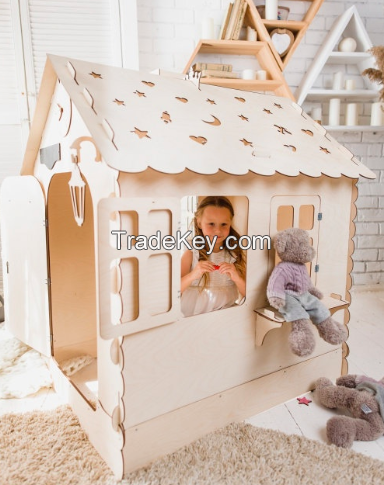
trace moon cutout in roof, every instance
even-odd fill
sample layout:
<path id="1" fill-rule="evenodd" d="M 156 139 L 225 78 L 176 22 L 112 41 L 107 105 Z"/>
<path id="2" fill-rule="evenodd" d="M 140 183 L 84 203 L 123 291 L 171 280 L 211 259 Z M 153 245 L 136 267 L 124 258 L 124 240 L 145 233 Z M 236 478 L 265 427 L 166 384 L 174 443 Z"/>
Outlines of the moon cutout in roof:
<path id="1" fill-rule="evenodd" d="M 141 82 L 150 87 L 154 87 L 156 85 L 152 82 L 144 81 Z"/>
<path id="2" fill-rule="evenodd" d="M 209 124 L 213 126 L 219 126 L 221 125 L 221 121 L 216 117 L 214 115 L 210 115 L 215 119 L 213 121 L 209 121 L 201 120 L 205 123 Z"/>
<path id="3" fill-rule="evenodd" d="M 177 100 L 183 103 L 187 103 L 188 101 L 188 99 L 186 98 L 176 97 Z"/>
<path id="4" fill-rule="evenodd" d="M 313 136 L 313 132 L 311 130 L 305 129 L 300 130 L 302 131 L 306 134 L 310 136 Z"/>
<path id="5" fill-rule="evenodd" d="M 297 150 L 295 146 L 291 145 L 283 145 L 286 147 L 290 149 L 292 150 L 290 151 L 296 152 L 296 150 Z"/>
<path id="6" fill-rule="evenodd" d="M 243 103 L 245 103 L 246 100 L 244 98 L 240 97 L 235 97 L 235 99 Z"/>
<path id="7" fill-rule="evenodd" d="M 190 139 L 194 141 L 203 145 L 205 145 L 207 143 L 207 139 L 205 137 L 201 136 L 195 137 L 197 136 L 190 136 Z"/>

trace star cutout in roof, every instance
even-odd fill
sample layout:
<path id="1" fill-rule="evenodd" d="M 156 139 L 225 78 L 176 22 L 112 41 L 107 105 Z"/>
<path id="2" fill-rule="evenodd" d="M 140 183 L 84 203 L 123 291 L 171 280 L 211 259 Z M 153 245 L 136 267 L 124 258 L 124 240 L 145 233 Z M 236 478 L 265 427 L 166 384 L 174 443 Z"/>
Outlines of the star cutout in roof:
<path id="1" fill-rule="evenodd" d="M 248 141 L 244 138 L 243 139 L 239 141 L 243 142 L 244 146 L 249 146 L 253 147 L 252 142 Z"/>
<path id="2" fill-rule="evenodd" d="M 90 73 L 88 73 L 92 76 L 97 79 L 103 79 L 101 75 L 101 74 L 96 73 L 93 71 Z"/>

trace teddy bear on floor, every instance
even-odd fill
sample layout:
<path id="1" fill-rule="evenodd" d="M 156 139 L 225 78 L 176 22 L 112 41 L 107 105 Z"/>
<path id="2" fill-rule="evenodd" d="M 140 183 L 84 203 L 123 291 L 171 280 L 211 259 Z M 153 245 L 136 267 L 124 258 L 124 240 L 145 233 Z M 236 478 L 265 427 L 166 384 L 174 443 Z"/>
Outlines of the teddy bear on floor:
<path id="1" fill-rule="evenodd" d="M 321 404 L 332 409 L 339 408 L 346 409 L 353 416 L 336 416 L 327 421 L 327 436 L 330 442 L 340 447 L 348 448 L 352 446 L 354 440 L 361 441 L 372 441 L 377 439 L 384 434 L 384 378 L 379 381 L 373 379 L 365 376 L 355 375 L 348 375 L 340 377 L 336 381 L 336 387 L 328 378 L 321 378 L 316 381 L 316 394 Z"/>
<path id="2" fill-rule="evenodd" d="M 304 230 L 297 228 L 290 228 L 277 233 L 273 240 L 275 249 L 281 261 L 274 269 L 269 279 L 267 289 L 267 295 L 270 305 L 278 310 L 283 316 L 287 322 L 292 322 L 292 328 L 289 338 L 290 347 L 293 353 L 299 356 L 309 356 L 315 348 L 315 338 L 312 331 L 311 320 L 315 325 L 321 338 L 330 344 L 337 345 L 346 340 L 348 334 L 346 327 L 332 319 L 329 311 L 320 300 L 324 295 L 312 284 L 305 263 L 309 262 L 315 257 L 315 250 L 310 244 L 309 234 Z"/>

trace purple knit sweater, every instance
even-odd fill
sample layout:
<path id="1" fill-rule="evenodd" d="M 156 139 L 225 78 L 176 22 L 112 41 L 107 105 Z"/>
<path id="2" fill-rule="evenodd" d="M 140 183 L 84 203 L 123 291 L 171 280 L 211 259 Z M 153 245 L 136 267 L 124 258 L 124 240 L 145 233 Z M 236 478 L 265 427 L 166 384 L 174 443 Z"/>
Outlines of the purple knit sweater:
<path id="1" fill-rule="evenodd" d="M 280 262 L 273 270 L 268 282 L 267 291 L 267 297 L 277 297 L 285 299 L 285 292 L 288 291 L 300 294 L 307 292 L 313 286 L 311 281 L 305 264 L 294 263 L 290 262 Z"/>

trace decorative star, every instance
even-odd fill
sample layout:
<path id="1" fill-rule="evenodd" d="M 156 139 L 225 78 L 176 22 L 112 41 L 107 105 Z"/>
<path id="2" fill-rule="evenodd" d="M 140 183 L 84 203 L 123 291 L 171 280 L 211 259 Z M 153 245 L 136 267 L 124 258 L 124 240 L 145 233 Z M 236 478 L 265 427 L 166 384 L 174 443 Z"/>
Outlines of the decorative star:
<path id="1" fill-rule="evenodd" d="M 136 134 L 140 139 L 143 138 L 151 138 L 148 135 L 148 131 L 142 131 L 135 127 L 134 131 L 131 131 L 131 132 Z"/>
<path id="2" fill-rule="evenodd" d="M 281 105 L 276 103 L 274 103 L 274 107 L 275 106 L 280 109 L 283 109 Z"/>
<path id="3" fill-rule="evenodd" d="M 244 146 L 249 146 L 253 147 L 252 142 L 248 141 L 244 138 L 243 139 L 239 141 L 243 142 Z"/>
<path id="4" fill-rule="evenodd" d="M 245 99 L 241 97 L 235 97 L 235 99 L 243 103 L 245 103 Z"/>
<path id="5" fill-rule="evenodd" d="M 141 92 L 137 90 L 133 93 L 136 94 L 140 97 L 146 97 L 146 96 L 144 92 Z"/>
<path id="6" fill-rule="evenodd" d="M 154 87 L 156 85 L 152 82 L 144 81 L 142 81 L 144 84 L 150 87 Z"/>
<path id="7" fill-rule="evenodd" d="M 90 73 L 89 74 L 95 78 L 99 79 L 103 79 L 101 75 L 101 74 L 96 73 L 93 71 Z"/>
<path id="8" fill-rule="evenodd" d="M 286 133 L 288 134 L 292 134 L 292 133 L 288 131 L 288 130 L 281 126 L 275 125 L 273 125 L 277 128 L 278 128 L 279 133 L 286 134 Z"/>
<path id="9" fill-rule="evenodd" d="M 312 401 L 308 399 L 305 396 L 301 398 L 297 398 L 298 402 L 298 404 L 304 404 L 308 406 Z"/>
<path id="10" fill-rule="evenodd" d="M 125 104 L 123 100 L 118 100 L 116 97 L 115 100 L 113 102 L 120 106 L 122 105 L 125 106 Z"/>
<path id="11" fill-rule="evenodd" d="M 266 112 L 268 114 L 272 114 L 272 112 L 271 111 L 267 109 L 263 109 L 263 112 Z"/>
<path id="12" fill-rule="evenodd" d="M 247 117 L 246 117 L 241 114 L 241 115 L 238 116 L 242 119 L 241 120 L 245 121 L 249 121 Z"/>
<path id="13" fill-rule="evenodd" d="M 211 99 L 210 100 L 208 97 L 206 101 L 211 104 L 215 104 L 216 105 L 215 101 Z"/>
<path id="14" fill-rule="evenodd" d="M 323 147 L 320 146 L 320 151 L 321 151 L 327 154 L 330 154 L 330 152 L 327 148 Z"/>

